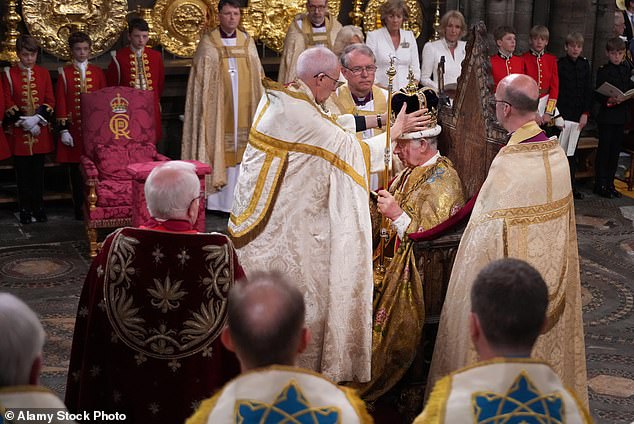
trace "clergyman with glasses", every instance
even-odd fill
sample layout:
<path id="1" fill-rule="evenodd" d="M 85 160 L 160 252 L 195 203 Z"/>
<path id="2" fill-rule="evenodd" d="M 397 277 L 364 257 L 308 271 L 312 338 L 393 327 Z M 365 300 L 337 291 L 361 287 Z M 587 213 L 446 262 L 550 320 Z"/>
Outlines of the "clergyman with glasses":
<path id="1" fill-rule="evenodd" d="M 457 251 L 440 320 L 428 385 L 430 389 L 438 379 L 456 370 L 472 364 L 477 360 L 471 341 L 467 323 L 470 312 L 469 294 L 476 275 L 491 261 L 505 257 L 513 257 L 528 262 L 540 272 L 548 286 L 549 302 L 547 313 L 547 324 L 533 348 L 533 356 L 551 364 L 566 386 L 572 388 L 587 407 L 588 399 L 578 251 L 573 198 L 567 158 L 556 137 L 548 138 L 534 120 L 540 94 L 536 82 L 527 75 L 512 74 L 499 81 L 494 99 L 497 121 L 511 134 L 507 145 L 500 150 L 491 164 L 488 175 L 479 192 L 469 221 Z"/>
<path id="2" fill-rule="evenodd" d="M 352 44 L 344 48 L 340 57 L 341 72 L 347 81 L 330 97 L 341 113 L 361 116 L 372 115 L 382 116 L 387 110 L 387 91 L 374 83 L 377 68 L 373 51 L 366 44 Z M 386 130 L 383 121 L 379 120 L 377 127 L 356 133 L 359 139 L 367 139 L 382 133 Z M 376 190 L 379 186 L 379 173 L 373 173 L 371 177 L 371 189 Z"/>
<path id="3" fill-rule="evenodd" d="M 288 28 L 281 59 L 278 77 L 278 81 L 283 84 L 293 81 L 296 77 L 296 66 L 298 57 L 302 52 L 310 47 L 317 46 L 323 46 L 332 50 L 337 35 L 342 28 L 336 16 L 331 16 L 328 9 L 328 0 L 307 0 L 306 6 L 307 12 L 296 15 Z"/>
<path id="4" fill-rule="evenodd" d="M 370 380 L 372 301 L 372 242 L 368 182 L 370 173 L 382 169 L 386 142 L 384 134 L 362 141 L 356 138 L 355 133 L 377 125 L 377 116 L 332 115 L 321 105 L 339 87 L 340 67 L 338 57 L 325 47 L 313 47 L 301 53 L 297 63 L 297 80 L 287 86 L 264 79 L 265 93 L 257 109 L 235 192 L 234 205 L 229 222 L 229 231 L 238 250 L 239 259 L 248 277 L 254 270 L 271 269 L 291 275 L 304 296 L 307 304 L 306 323 L 313 335 L 313 341 L 299 358 L 299 366 L 322 373 L 334 382 L 356 381 L 363 382 Z M 404 108 L 395 121 L 391 131 L 392 141 L 404 132 L 422 129 L 428 119 L 421 111 L 406 115 Z"/>

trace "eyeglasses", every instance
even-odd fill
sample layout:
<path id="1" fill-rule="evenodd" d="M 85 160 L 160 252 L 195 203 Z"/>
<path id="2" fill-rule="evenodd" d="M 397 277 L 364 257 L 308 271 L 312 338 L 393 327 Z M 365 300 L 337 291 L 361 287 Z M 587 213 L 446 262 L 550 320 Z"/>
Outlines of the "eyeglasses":
<path id="1" fill-rule="evenodd" d="M 307 8 L 310 12 L 320 11 L 324 11 L 328 9 L 328 6 L 326 5 L 320 6 L 308 5 Z"/>
<path id="2" fill-rule="evenodd" d="M 348 70 L 352 73 L 352 74 L 356 76 L 361 75 L 364 71 L 369 74 L 372 74 L 376 72 L 377 68 L 377 66 L 373 65 L 368 65 L 366 66 L 358 66 L 350 68 L 346 67 L 344 68 Z"/>
<path id="3" fill-rule="evenodd" d="M 313 78 L 318 78 L 322 76 L 324 76 L 331 80 L 331 81 L 335 82 L 335 88 L 337 88 L 341 87 L 344 83 L 344 82 L 334 78 L 330 76 L 324 72 L 320 72 L 313 76 Z"/>
<path id="4" fill-rule="evenodd" d="M 494 107 L 498 106 L 497 105 L 497 103 L 502 103 L 506 104 L 511 107 L 513 107 L 513 105 L 509 102 L 505 100 L 491 99 L 490 102 L 490 104 Z"/>

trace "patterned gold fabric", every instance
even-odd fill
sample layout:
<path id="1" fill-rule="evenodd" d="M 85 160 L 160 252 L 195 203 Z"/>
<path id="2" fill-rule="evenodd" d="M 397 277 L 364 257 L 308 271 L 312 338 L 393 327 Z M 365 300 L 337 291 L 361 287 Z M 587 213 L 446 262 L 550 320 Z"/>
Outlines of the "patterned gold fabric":
<path id="1" fill-rule="evenodd" d="M 226 167 L 233 166 L 238 162 L 247 141 L 247 137 L 254 113 L 262 93 L 261 79 L 264 74 L 254 42 L 246 33 L 237 30 L 237 47 L 226 47 L 222 45 L 218 29 L 202 36 L 196 51 L 190 73 L 187 91 L 181 155 L 183 159 L 199 160 L 212 166 L 212 175 L 206 177 L 206 189 L 209 194 L 221 188 L 227 183 Z M 238 147 L 237 152 L 233 145 L 233 102 L 238 100 L 232 97 L 231 81 L 226 63 L 229 57 L 235 57 L 237 62 L 239 84 Z"/>
<path id="2" fill-rule="evenodd" d="M 382 281 L 375 282 L 373 306 L 372 378 L 369 383 L 357 387 L 364 399 L 373 401 L 389 390 L 401 379 L 413 360 L 419 345 L 424 317 L 423 290 L 425 283 L 418 272 L 413 251 L 413 241 L 406 237 L 399 244 L 397 249 L 386 255 L 392 257 Z M 428 230 L 446 220 L 464 205 L 464 198 L 461 181 L 451 162 L 441 155 L 435 164 L 404 169 L 394 180 L 389 189 L 403 210 L 412 220 L 405 234 Z M 377 221 L 380 226 L 380 217 L 373 202 L 373 224 Z M 391 235 L 394 242 L 397 236 Z M 397 243 L 387 243 L 392 246 Z"/>
<path id="3" fill-rule="evenodd" d="M 325 17 L 326 32 L 316 33 L 312 32 L 312 25 L 306 14 L 298 14 L 290 25 L 284 43 L 284 49 L 281 59 L 278 77 L 278 81 L 283 84 L 292 81 L 296 78 L 296 65 L 298 56 L 306 49 L 319 44 L 329 48 L 333 45 L 337 35 L 342 27 L 335 17 L 328 15 Z M 298 23 L 301 22 L 301 28 Z"/>
<path id="4" fill-rule="evenodd" d="M 491 166 L 458 249 L 442 313 L 430 374 L 430 388 L 438 379 L 452 371 L 475 362 L 476 354 L 470 341 L 468 319 L 470 308 L 470 289 L 476 275 L 487 263 L 506 256 L 526 260 L 542 274 L 549 289 L 548 328 L 537 340 L 533 355 L 550 363 L 566 385 L 573 388 L 586 405 L 588 399 L 583 325 L 581 311 L 580 280 L 574 210 L 567 159 L 556 139 L 534 143 L 517 143 L 534 136 L 536 130 L 526 127 L 515 133 L 508 145 L 501 149 Z"/>

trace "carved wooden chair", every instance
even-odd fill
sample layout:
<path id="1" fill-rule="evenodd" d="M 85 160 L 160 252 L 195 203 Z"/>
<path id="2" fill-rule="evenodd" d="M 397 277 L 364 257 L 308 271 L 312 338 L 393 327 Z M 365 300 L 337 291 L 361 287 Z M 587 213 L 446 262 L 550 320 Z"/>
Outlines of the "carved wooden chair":
<path id="1" fill-rule="evenodd" d="M 129 164 L 143 162 L 170 160 L 156 151 L 156 141 L 154 123 L 154 93 L 127 87 L 109 87 L 92 93 L 82 94 L 81 99 L 83 153 L 80 159 L 80 167 L 85 185 L 85 201 L 83 209 L 86 232 L 90 245 L 90 256 L 95 257 L 98 248 L 97 228 L 115 228 L 131 224 L 131 205 L 132 195 L 131 176 L 127 170 Z"/>
<path id="2" fill-rule="evenodd" d="M 228 294 L 235 281 L 245 277 L 229 237 L 216 233 L 185 234 L 126 227 L 116 231 L 106 238 L 87 275 L 79 302 L 66 389 L 66 403 L 70 411 L 77 412 L 82 410 L 117 412 L 127 415 L 126 422 L 147 424 L 182 423 L 193 413 L 200 401 L 208 397 L 240 372 L 236 356 L 224 348 L 219 336 L 226 322 Z"/>

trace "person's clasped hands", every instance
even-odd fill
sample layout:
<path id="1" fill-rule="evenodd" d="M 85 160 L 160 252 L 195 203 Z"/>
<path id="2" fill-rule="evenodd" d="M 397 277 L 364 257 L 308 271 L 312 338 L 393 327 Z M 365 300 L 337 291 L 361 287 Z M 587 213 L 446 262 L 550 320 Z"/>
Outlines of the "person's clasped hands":
<path id="1" fill-rule="evenodd" d="M 15 125 L 17 127 L 22 127 L 26 131 L 30 132 L 34 136 L 38 136 L 40 133 L 40 128 L 39 124 L 42 123 L 46 126 L 46 122 L 40 115 L 36 114 L 31 116 L 23 116 L 19 118 Z"/>

